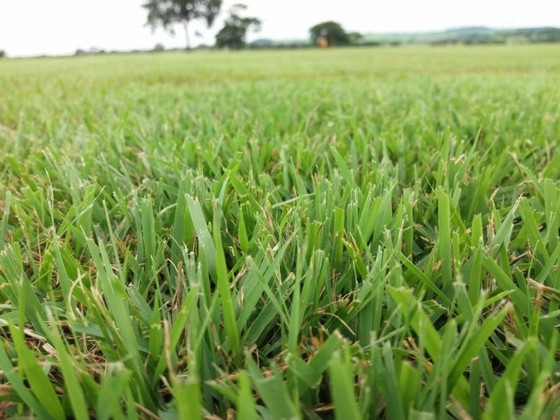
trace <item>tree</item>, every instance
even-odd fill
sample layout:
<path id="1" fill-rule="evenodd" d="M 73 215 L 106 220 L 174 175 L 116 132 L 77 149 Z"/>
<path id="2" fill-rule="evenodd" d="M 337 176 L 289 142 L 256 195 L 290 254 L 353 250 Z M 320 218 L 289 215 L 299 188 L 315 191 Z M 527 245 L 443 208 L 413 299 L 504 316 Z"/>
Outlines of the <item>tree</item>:
<path id="1" fill-rule="evenodd" d="M 0 50 L 0 59 L 5 58 L 6 56 L 6 54 L 4 50 Z"/>
<path id="2" fill-rule="evenodd" d="M 350 32 L 352 33 L 348 33 L 348 37 L 351 44 L 356 45 L 354 44 L 359 44 L 363 41 L 364 37 L 361 33 L 357 32 Z"/>
<path id="3" fill-rule="evenodd" d="M 350 44 L 350 38 L 346 32 L 339 23 L 331 21 L 327 21 L 316 25 L 311 28 L 310 31 L 311 38 L 314 44 L 317 45 L 322 44 L 326 40 L 328 46 L 345 45 Z"/>
<path id="4" fill-rule="evenodd" d="M 223 48 L 240 49 L 244 47 L 246 43 L 246 35 L 249 30 L 259 31 L 261 27 L 261 22 L 258 18 L 252 17 L 244 17 L 240 14 L 246 10 L 247 10 L 247 6 L 243 4 L 234 4 L 229 11 L 229 16 L 224 23 L 224 25 L 220 31 L 216 34 L 216 47 Z"/>
<path id="5" fill-rule="evenodd" d="M 154 29 L 158 26 L 162 26 L 165 29 L 174 34 L 174 28 L 176 24 L 183 24 L 186 38 L 186 46 L 187 50 L 191 50 L 191 45 L 189 33 L 189 24 L 194 20 L 204 20 L 209 28 L 211 27 L 222 6 L 222 0 L 149 0 L 142 6 L 148 11 L 147 24 Z"/>

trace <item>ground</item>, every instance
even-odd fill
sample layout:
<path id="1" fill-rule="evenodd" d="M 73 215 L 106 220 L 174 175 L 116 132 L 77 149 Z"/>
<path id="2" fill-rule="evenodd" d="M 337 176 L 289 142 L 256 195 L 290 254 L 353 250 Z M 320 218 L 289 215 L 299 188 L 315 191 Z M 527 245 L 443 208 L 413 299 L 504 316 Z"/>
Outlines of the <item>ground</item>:
<path id="1" fill-rule="evenodd" d="M 480 47 L 413 47 L 278 51 L 168 53 L 45 59 L 6 60 L 0 63 L 0 362 L 0 406 L 6 416 L 31 414 L 41 418 L 163 418 L 211 416 L 246 418 L 446 418 L 551 418 L 559 404 L 558 319 L 560 312 L 559 236 L 560 46 L 504 45 Z"/>

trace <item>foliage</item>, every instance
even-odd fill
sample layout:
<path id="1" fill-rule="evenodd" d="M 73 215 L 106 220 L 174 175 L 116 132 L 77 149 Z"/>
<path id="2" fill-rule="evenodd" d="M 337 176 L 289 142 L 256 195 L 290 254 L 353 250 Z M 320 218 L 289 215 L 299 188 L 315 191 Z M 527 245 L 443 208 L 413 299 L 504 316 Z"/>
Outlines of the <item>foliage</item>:
<path id="1" fill-rule="evenodd" d="M 190 49 L 189 24 L 195 20 L 204 20 L 209 28 L 221 10 L 222 0 L 149 0 L 142 5 L 148 12 L 147 23 L 153 28 L 161 26 L 173 33 L 175 24 L 183 24 L 185 29 L 186 41 L 187 49 Z"/>
<path id="2" fill-rule="evenodd" d="M 5 58 L 7 56 L 4 50 L 0 50 L 0 59 Z"/>
<path id="3" fill-rule="evenodd" d="M 331 21 L 320 23 L 314 26 L 310 30 L 310 35 L 313 43 L 316 45 L 318 44 L 320 38 L 326 38 L 329 46 L 338 46 L 350 44 L 351 40 L 349 36 L 339 23 Z"/>
<path id="4" fill-rule="evenodd" d="M 230 8 L 228 18 L 226 19 L 222 28 L 216 35 L 216 47 L 221 48 L 240 49 L 246 46 L 246 35 L 249 30 L 259 31 L 261 26 L 261 22 L 258 18 L 252 17 L 244 17 L 239 14 L 243 12 L 248 8 L 242 4 L 236 4 Z"/>
<path id="5" fill-rule="evenodd" d="M 348 33 L 348 38 L 350 43 L 356 45 L 354 44 L 359 44 L 363 41 L 364 37 L 363 34 L 362 34 L 358 32 L 352 32 Z"/>
<path id="6" fill-rule="evenodd" d="M 184 54 L 100 55 L 77 59 L 7 60 L 0 62 L 0 283 L 0 411 L 8 418 L 364 418 L 554 418 L 559 407 L 560 225 L 560 121 L 557 117 L 560 100 L 560 47 L 549 45 L 434 49 L 430 47 L 314 50 Z"/>
<path id="7" fill-rule="evenodd" d="M 386 34 L 369 34 L 364 37 L 365 42 L 375 42 L 389 44 L 393 42 L 415 44 L 432 44 L 436 45 L 455 44 L 477 45 L 484 44 L 527 43 L 549 43 L 560 42 L 560 28 L 546 27 L 514 29 L 495 29 L 484 27 L 464 27 L 438 32 L 406 33 Z"/>

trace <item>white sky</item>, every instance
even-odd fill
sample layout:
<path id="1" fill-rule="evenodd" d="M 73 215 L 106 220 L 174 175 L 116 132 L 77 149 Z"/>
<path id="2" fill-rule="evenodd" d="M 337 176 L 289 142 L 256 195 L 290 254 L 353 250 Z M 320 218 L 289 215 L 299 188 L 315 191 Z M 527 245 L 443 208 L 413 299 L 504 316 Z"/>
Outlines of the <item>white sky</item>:
<path id="1" fill-rule="evenodd" d="M 466 26 L 517 27 L 546 26 L 560 26 L 560 0 L 322 0 L 224 0 L 224 15 L 231 4 L 241 2 L 249 6 L 247 13 L 260 18 L 263 22 L 262 32 L 248 38 L 299 39 L 308 38 L 308 29 L 315 24 L 325 20 L 334 20 L 340 22 L 346 30 L 364 32 L 424 31 Z M 11 56 L 22 56 L 44 54 L 72 54 L 77 48 L 86 49 L 93 47 L 109 50 L 148 49 L 161 42 L 168 48 L 185 46 L 182 28 L 178 28 L 175 38 L 162 30 L 153 31 L 145 26 L 146 12 L 140 7 L 144 0 L 0 0 L 0 50 L 4 50 Z M 220 26 L 219 19 L 211 30 L 207 30 L 201 25 L 192 25 L 191 34 L 197 29 L 205 35 L 202 39 L 192 36 L 194 44 L 202 42 L 213 43 L 213 35 Z"/>

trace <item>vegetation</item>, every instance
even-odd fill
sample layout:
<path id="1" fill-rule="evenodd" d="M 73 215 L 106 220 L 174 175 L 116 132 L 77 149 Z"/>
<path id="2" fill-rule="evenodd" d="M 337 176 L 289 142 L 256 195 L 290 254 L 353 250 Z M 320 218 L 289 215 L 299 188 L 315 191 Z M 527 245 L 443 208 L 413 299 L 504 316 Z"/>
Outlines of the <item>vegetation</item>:
<path id="1" fill-rule="evenodd" d="M 403 33 L 367 33 L 347 32 L 338 24 L 334 22 L 326 22 L 310 29 L 311 42 L 303 39 L 297 40 L 281 40 L 259 39 L 249 45 L 253 48 L 301 48 L 317 46 L 319 39 L 330 31 L 339 34 L 335 43 L 329 42 L 330 45 L 361 46 L 367 47 L 374 46 L 397 46 L 409 44 L 448 45 L 460 44 L 467 45 L 506 44 L 525 44 L 556 43 L 560 42 L 560 28 L 547 27 L 514 29 L 495 29 L 483 27 L 470 27 L 451 29 L 439 32 Z"/>
<path id="2" fill-rule="evenodd" d="M 484 27 L 466 27 L 464 28 L 451 29 L 440 32 L 408 33 L 382 34 L 370 34 L 363 37 L 360 43 L 370 43 L 375 42 L 379 44 L 394 43 L 419 44 L 488 44 L 525 43 L 549 43 L 560 42 L 560 28 L 545 27 L 537 28 L 507 29 L 495 29 Z"/>
<path id="3" fill-rule="evenodd" d="M 339 23 L 331 21 L 327 21 L 318 24 L 310 28 L 310 34 L 312 42 L 315 45 L 319 44 L 321 39 L 325 39 L 328 43 L 329 46 L 337 46 L 348 45 L 351 41 L 350 37 Z"/>
<path id="4" fill-rule="evenodd" d="M 0 64 L 0 380 L 0 410 L 7 416 L 48 418 L 199 418 L 203 416 L 250 418 L 553 418 L 559 405 L 560 225 L 559 150 L 560 50 L 556 45 L 462 48 L 337 49 L 322 51 L 262 52 L 86 56 L 79 59 L 4 60 Z"/>
<path id="5" fill-rule="evenodd" d="M 157 43 L 152 50 L 154 52 L 160 52 L 165 51 L 165 46 L 163 44 L 159 43 Z"/>
<path id="6" fill-rule="evenodd" d="M 259 31 L 261 26 L 261 22 L 258 18 L 252 17 L 245 17 L 241 14 L 247 10 L 247 6 L 240 4 L 236 4 L 230 8 L 228 18 L 226 19 L 222 28 L 216 35 L 216 47 L 221 48 L 240 49 L 246 46 L 246 38 L 248 30 Z"/>
<path id="7" fill-rule="evenodd" d="M 183 24 L 186 38 L 186 47 L 188 51 L 191 47 L 189 32 L 189 24 L 194 20 L 204 20 L 209 27 L 213 24 L 214 20 L 221 10 L 222 0 L 149 0 L 142 6 L 148 11 L 147 22 L 153 28 L 161 26 L 173 33 L 176 24 Z"/>

